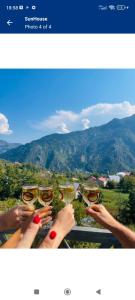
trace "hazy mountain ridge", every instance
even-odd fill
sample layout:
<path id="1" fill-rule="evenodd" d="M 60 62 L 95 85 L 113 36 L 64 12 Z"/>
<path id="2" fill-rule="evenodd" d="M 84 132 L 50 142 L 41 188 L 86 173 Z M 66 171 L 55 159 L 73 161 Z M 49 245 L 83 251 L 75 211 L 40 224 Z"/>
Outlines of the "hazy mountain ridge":
<path id="1" fill-rule="evenodd" d="M 6 153 L 0 155 L 1 158 L 12 161 L 29 162 L 54 170 L 61 171 L 68 171 L 77 169 L 81 170 L 85 170 L 93 172 L 97 171 L 100 172 L 108 172 L 106 171 L 114 172 L 122 170 L 135 170 L 135 114 L 133 116 L 121 119 L 115 119 L 104 125 L 88 129 L 83 131 L 73 132 L 66 134 L 54 134 L 46 136 L 38 140 L 22 145 L 15 149 L 7 151 Z"/>
<path id="2" fill-rule="evenodd" d="M 13 149 L 21 145 L 20 143 L 8 143 L 7 141 L 1 140 L 0 141 L 0 154 L 4 153 L 9 150 Z"/>

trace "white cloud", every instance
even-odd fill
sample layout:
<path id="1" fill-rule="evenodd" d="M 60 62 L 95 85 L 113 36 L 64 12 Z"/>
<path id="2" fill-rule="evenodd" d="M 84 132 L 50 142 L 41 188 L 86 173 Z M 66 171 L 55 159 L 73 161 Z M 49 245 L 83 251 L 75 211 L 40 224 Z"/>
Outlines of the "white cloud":
<path id="1" fill-rule="evenodd" d="M 50 116 L 49 117 L 33 126 L 35 128 L 44 131 L 44 133 L 50 133 L 54 132 L 63 133 L 67 133 L 71 131 L 86 129 L 90 127 L 91 124 L 92 128 L 94 126 L 98 126 L 104 124 L 108 122 L 114 118 L 123 118 L 135 114 L 135 105 L 127 101 L 122 101 L 124 102 L 114 103 L 100 103 L 93 105 L 87 106 L 89 107 L 84 108 L 78 113 L 71 111 L 62 110 L 56 111 L 56 113 Z"/>
<path id="2" fill-rule="evenodd" d="M 69 133 L 70 131 L 65 123 L 61 123 L 57 128 L 58 129 L 58 133 Z"/>
<path id="3" fill-rule="evenodd" d="M 85 118 L 86 119 L 82 119 L 83 129 L 88 129 L 90 126 L 90 120 Z"/>
<path id="4" fill-rule="evenodd" d="M 10 130 L 8 120 L 6 116 L 4 114 L 0 113 L 0 134 L 7 135 L 12 133 L 12 130 Z"/>
<path id="5" fill-rule="evenodd" d="M 34 127 L 40 130 L 48 130 L 51 132 L 67 133 L 71 131 L 72 129 L 72 125 L 77 122 L 77 121 L 79 117 L 77 114 L 71 111 L 67 111 L 61 110 L 60 111 L 56 111 L 56 113 L 55 114 L 50 116 L 50 117 L 35 125 Z"/>
<path id="6" fill-rule="evenodd" d="M 133 115 L 131 114 L 135 113 L 135 105 L 133 105 L 129 102 L 127 101 L 123 101 L 125 102 L 117 103 L 112 103 L 114 104 L 108 103 L 99 103 L 95 105 L 90 106 L 82 110 L 81 114 L 86 117 L 92 114 L 97 115 L 102 115 L 109 114 L 114 117 L 124 117 L 126 113 L 126 117 L 127 116 Z"/>

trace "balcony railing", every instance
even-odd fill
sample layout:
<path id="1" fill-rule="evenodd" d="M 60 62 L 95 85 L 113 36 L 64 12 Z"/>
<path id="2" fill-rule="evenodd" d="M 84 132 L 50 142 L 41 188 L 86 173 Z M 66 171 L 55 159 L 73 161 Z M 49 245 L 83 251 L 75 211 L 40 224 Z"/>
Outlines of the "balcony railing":
<path id="1" fill-rule="evenodd" d="M 110 231 L 103 229 L 99 229 L 91 227 L 87 227 L 75 226 L 72 230 L 66 237 L 61 246 L 61 247 L 66 248 L 70 248 L 68 241 L 75 241 L 92 243 L 96 243 L 100 244 L 99 248 L 112 248 L 110 247 L 117 248 L 121 248 L 121 246 L 118 240 L 114 237 Z M 0 232 L 0 243 L 3 244 L 6 242 L 10 234 L 14 233 L 15 232 L 10 230 L 5 232 Z M 46 235 L 47 231 L 47 229 L 43 228 L 39 231 L 38 236 L 42 238 Z"/>

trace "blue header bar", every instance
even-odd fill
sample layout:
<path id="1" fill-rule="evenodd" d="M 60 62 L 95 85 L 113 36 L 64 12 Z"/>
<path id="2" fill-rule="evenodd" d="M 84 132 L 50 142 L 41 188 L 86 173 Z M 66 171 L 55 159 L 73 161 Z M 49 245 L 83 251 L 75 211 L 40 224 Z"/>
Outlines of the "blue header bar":
<path id="1" fill-rule="evenodd" d="M 135 33 L 135 0 L 119 0 L 106 0 L 49 0 L 13 0 L 0 0 L 0 33 L 38 33 L 46 34 L 59 33 L 107 33 Z"/>

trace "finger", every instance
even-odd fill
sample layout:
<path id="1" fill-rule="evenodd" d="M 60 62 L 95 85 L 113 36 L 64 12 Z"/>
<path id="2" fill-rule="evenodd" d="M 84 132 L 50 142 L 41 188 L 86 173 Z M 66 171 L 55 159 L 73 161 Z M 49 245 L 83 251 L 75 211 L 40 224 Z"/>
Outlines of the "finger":
<path id="1" fill-rule="evenodd" d="M 41 220 L 39 216 L 40 215 L 34 215 L 31 221 L 27 227 L 20 242 L 18 243 L 17 248 L 30 248 L 38 232 L 40 227 L 41 227 Z"/>
<path id="2" fill-rule="evenodd" d="M 46 212 L 50 210 L 52 210 L 52 206 L 47 206 L 36 210 L 36 213 L 41 213 L 39 212 L 43 213 L 41 212 Z"/>
<path id="3" fill-rule="evenodd" d="M 99 212 L 101 208 L 101 205 L 97 204 L 94 204 L 89 207 L 94 211 Z"/>
<path id="4" fill-rule="evenodd" d="M 32 213 L 28 212 L 20 216 L 19 220 L 24 221 L 26 221 L 30 216 L 31 218 Z M 38 215 L 39 215 L 41 219 L 45 217 L 51 216 L 52 215 L 52 211 L 50 211 L 46 212 L 38 213 Z M 36 212 L 37 214 L 37 211 Z"/>
<path id="5" fill-rule="evenodd" d="M 29 211 L 33 212 L 34 210 L 34 206 L 32 205 L 21 205 L 17 207 L 23 211 Z"/>
<path id="6" fill-rule="evenodd" d="M 40 215 L 41 219 L 42 218 L 44 217 L 52 214 L 52 206 L 47 206 L 49 207 L 46 207 L 36 210 L 36 213 Z"/>
<path id="7" fill-rule="evenodd" d="M 92 216 L 96 216 L 97 215 L 97 211 L 94 211 L 92 208 L 88 207 L 90 208 L 86 208 L 86 213 Z"/>
<path id="8" fill-rule="evenodd" d="M 49 212 L 46 212 L 42 213 L 44 212 L 40 213 L 39 212 L 39 216 L 42 218 L 52 215 L 52 211 L 47 211 Z"/>
<path id="9" fill-rule="evenodd" d="M 22 211 L 21 214 L 20 218 L 21 217 L 30 217 L 31 216 L 33 212 L 31 211 Z"/>
<path id="10" fill-rule="evenodd" d="M 30 212 L 30 216 L 29 214 L 23 215 L 18 218 L 18 221 L 22 228 L 23 233 L 24 232 L 31 221 L 33 217 L 33 216 Z M 43 218 L 51 216 L 52 212 L 53 211 L 48 211 L 48 213 L 43 213 L 43 210 L 41 215 L 40 213 L 38 214 L 42 221 Z M 39 211 L 38 209 L 36 212 L 37 215 L 37 211 Z"/>

